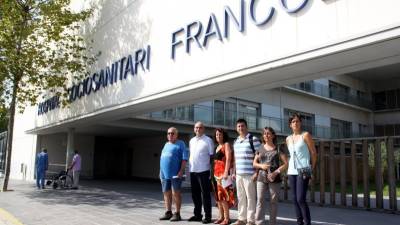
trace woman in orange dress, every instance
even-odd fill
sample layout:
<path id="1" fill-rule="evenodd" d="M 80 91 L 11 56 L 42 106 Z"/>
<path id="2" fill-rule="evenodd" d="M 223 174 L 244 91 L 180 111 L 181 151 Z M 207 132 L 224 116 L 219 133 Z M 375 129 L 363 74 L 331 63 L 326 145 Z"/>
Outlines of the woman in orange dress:
<path id="1" fill-rule="evenodd" d="M 228 141 L 228 136 L 226 131 L 221 128 L 217 128 L 215 132 L 215 140 L 217 144 L 216 151 L 214 158 L 214 192 L 219 211 L 219 218 L 213 223 L 218 224 L 225 225 L 230 223 L 229 208 L 235 205 L 234 189 L 232 183 L 232 178 L 230 175 L 230 169 L 232 166 L 233 151 Z"/>

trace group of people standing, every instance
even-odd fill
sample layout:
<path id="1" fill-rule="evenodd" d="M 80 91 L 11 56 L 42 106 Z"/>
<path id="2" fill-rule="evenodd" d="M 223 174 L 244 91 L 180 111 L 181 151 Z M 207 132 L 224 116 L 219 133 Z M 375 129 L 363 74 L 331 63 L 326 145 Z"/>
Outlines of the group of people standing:
<path id="1" fill-rule="evenodd" d="M 269 225 L 276 225 L 277 209 L 281 180 L 281 173 L 287 171 L 292 192 L 298 224 L 311 224 L 310 210 L 306 201 L 306 196 L 309 179 L 316 164 L 316 152 L 313 140 L 310 134 L 301 130 L 301 118 L 299 114 L 293 114 L 289 120 L 289 125 L 292 130 L 292 135 L 288 136 L 286 140 L 289 154 L 279 149 L 275 132 L 271 127 L 264 127 L 261 140 L 249 133 L 246 120 L 240 119 L 236 121 L 236 129 L 238 136 L 234 141 L 232 149 L 227 132 L 221 128 L 217 128 L 214 133 L 214 141 L 205 134 L 205 128 L 202 122 L 196 122 L 194 128 L 195 136 L 189 141 L 189 151 L 184 142 L 178 139 L 178 130 L 174 127 L 169 128 L 167 134 L 167 142 L 162 150 L 160 161 L 160 176 L 166 211 L 160 220 L 180 221 L 181 195 L 181 187 L 186 163 L 189 162 L 191 188 L 194 207 L 193 215 L 188 221 L 200 221 L 205 224 L 212 222 L 212 214 L 211 191 L 213 192 L 219 211 L 219 217 L 213 223 L 223 225 L 230 224 L 230 218 L 229 209 L 237 204 L 238 210 L 238 219 L 234 225 L 242 225 L 265 224 L 265 196 L 268 191 L 270 195 Z M 172 199 L 175 203 L 175 212 L 172 214 Z M 204 219 L 202 213 L 202 207 L 204 211 Z"/>

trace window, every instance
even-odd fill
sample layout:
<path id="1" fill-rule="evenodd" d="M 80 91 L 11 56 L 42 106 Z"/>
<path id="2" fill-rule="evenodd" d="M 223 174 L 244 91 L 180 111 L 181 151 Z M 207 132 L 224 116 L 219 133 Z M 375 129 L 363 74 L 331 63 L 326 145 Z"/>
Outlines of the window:
<path id="1" fill-rule="evenodd" d="M 163 118 L 166 119 L 174 119 L 174 110 L 172 109 L 166 109 L 168 110 L 163 110 L 162 115 L 163 113 Z"/>
<path id="2" fill-rule="evenodd" d="M 390 90 L 386 92 L 387 104 L 387 108 L 389 109 L 393 109 L 397 108 L 396 103 L 396 90 Z"/>
<path id="3" fill-rule="evenodd" d="M 341 101 L 348 102 L 348 98 L 350 93 L 350 88 L 344 85 L 331 81 L 329 81 L 330 98 L 332 98 Z"/>
<path id="4" fill-rule="evenodd" d="M 396 109 L 400 108 L 400 89 L 397 89 L 393 90 L 388 90 L 380 92 L 373 93 L 374 102 L 375 108 L 375 110 Z"/>
<path id="5" fill-rule="evenodd" d="M 380 110 L 385 109 L 387 108 L 386 103 L 386 93 L 384 92 L 377 92 L 379 93 L 374 93 L 374 100 L 375 106 L 375 110 Z"/>
<path id="6" fill-rule="evenodd" d="M 313 92 L 313 81 L 308 81 L 304 82 L 301 82 L 299 85 L 301 90 L 303 90 L 309 92 Z"/>
<path id="7" fill-rule="evenodd" d="M 400 136 L 400 124 L 396 124 L 395 126 L 394 135 L 399 136 Z"/>
<path id="8" fill-rule="evenodd" d="M 212 106 L 212 102 L 201 102 L 203 103 L 199 103 L 194 106 L 194 116 L 193 114 L 194 120 L 192 121 L 201 121 L 206 124 L 212 124 L 213 120 L 212 119 L 213 115 Z"/>
<path id="9" fill-rule="evenodd" d="M 396 94 L 396 102 L 397 104 L 396 103 L 397 107 L 395 108 L 400 108 L 400 89 L 397 89 Z"/>
<path id="10" fill-rule="evenodd" d="M 302 112 L 297 111 L 289 109 L 284 109 L 284 124 L 286 124 L 285 129 L 284 128 L 285 133 L 290 133 L 292 132 L 288 124 L 288 121 L 291 116 L 295 113 L 299 113 L 302 118 L 302 129 L 311 133 L 312 134 L 314 134 L 315 122 L 315 115 L 313 114 Z"/>
<path id="11" fill-rule="evenodd" d="M 218 100 L 214 100 L 214 124 L 219 125 L 230 127 L 235 127 L 236 123 L 237 117 L 236 103 L 232 102 Z"/>
<path id="12" fill-rule="evenodd" d="M 189 105 L 191 106 L 181 106 L 176 108 L 176 119 L 178 120 L 189 121 L 193 121 L 194 117 L 193 113 L 194 115 L 193 105 Z"/>
<path id="13" fill-rule="evenodd" d="M 230 127 L 234 127 L 236 126 L 237 114 L 237 110 L 236 103 L 229 102 L 225 102 L 225 122 L 226 126 Z"/>
<path id="14" fill-rule="evenodd" d="M 384 131 L 385 133 L 385 127 L 381 125 L 375 125 L 375 130 L 374 134 L 375 132 L 374 136 L 381 137 L 379 136 L 383 136 L 385 135 Z"/>
<path id="15" fill-rule="evenodd" d="M 221 125 L 234 128 L 236 125 L 236 120 L 239 118 L 243 118 L 247 121 L 249 129 L 257 129 L 257 120 L 259 113 L 259 104 L 243 100 L 232 99 L 228 99 L 224 101 L 220 100 L 214 100 L 214 124 Z"/>
<path id="16" fill-rule="evenodd" d="M 375 136 L 379 136 L 377 137 L 384 136 L 399 136 L 400 134 L 400 124 L 387 124 L 385 125 L 375 125 Z"/>
<path id="17" fill-rule="evenodd" d="M 256 107 L 247 105 L 245 104 L 239 104 L 239 116 L 240 118 L 244 118 L 247 122 L 248 128 L 251 129 L 257 129 L 257 111 L 258 111 Z"/>
<path id="18" fill-rule="evenodd" d="M 370 131 L 369 133 L 368 127 L 367 125 L 359 124 L 359 137 L 365 137 L 370 136 Z"/>
<path id="19" fill-rule="evenodd" d="M 216 125 L 220 125 L 225 126 L 225 121 L 224 115 L 225 107 L 224 102 L 219 100 L 215 100 L 214 103 L 214 124 Z"/>
<path id="20" fill-rule="evenodd" d="M 395 133 L 395 126 L 390 124 L 389 125 L 385 125 L 385 136 L 393 136 Z"/>
<path id="21" fill-rule="evenodd" d="M 350 138 L 351 136 L 352 126 L 351 122 L 335 119 L 331 118 L 331 138 Z"/>

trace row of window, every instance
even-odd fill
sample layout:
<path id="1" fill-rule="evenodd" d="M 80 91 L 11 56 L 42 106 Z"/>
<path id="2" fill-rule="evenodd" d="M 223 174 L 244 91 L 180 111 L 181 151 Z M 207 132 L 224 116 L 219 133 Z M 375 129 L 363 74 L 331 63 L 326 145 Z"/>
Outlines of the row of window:
<path id="1" fill-rule="evenodd" d="M 400 136 L 400 124 L 389 124 L 385 125 L 375 125 L 374 130 L 375 128 L 375 135 L 378 136 Z"/>
<path id="2" fill-rule="evenodd" d="M 337 83 L 333 81 L 329 81 L 329 86 L 318 83 L 311 80 L 311 81 L 302 82 L 298 84 L 292 85 L 290 86 L 292 87 L 321 96 L 333 99 L 354 105 L 360 106 L 366 108 L 371 108 L 371 99 L 369 95 L 365 92 L 359 90 L 353 89 L 345 85 Z"/>
<path id="3" fill-rule="evenodd" d="M 376 136 L 380 137 L 381 136 L 400 136 L 400 124 L 388 124 L 386 125 L 375 125 L 374 129 L 375 135 Z M 396 138 L 395 140 L 394 138 L 394 144 L 396 147 L 400 147 L 400 138 Z"/>
<path id="4" fill-rule="evenodd" d="M 397 89 L 393 90 L 388 90 L 374 93 L 373 95 L 374 97 L 374 102 L 375 110 L 395 109 L 400 109 L 400 89 Z"/>
<path id="5" fill-rule="evenodd" d="M 291 131 L 288 124 L 288 120 L 291 115 L 296 112 L 302 116 L 302 121 L 303 129 L 311 133 L 316 137 L 329 138 L 348 138 L 358 136 L 366 136 L 368 132 L 368 129 L 366 125 L 359 125 L 358 132 L 354 133 L 351 122 L 331 118 L 330 123 L 330 127 L 318 126 L 315 125 L 315 115 L 310 113 L 296 111 L 294 110 L 285 108 L 283 111 L 283 118 L 277 118 L 261 116 L 261 108 L 260 104 L 248 101 L 232 98 L 225 100 L 215 100 L 211 102 L 200 103 L 195 105 L 176 107 L 178 108 L 165 110 L 161 112 L 152 113 L 150 117 L 170 120 L 189 121 L 202 121 L 207 124 L 231 128 L 235 128 L 237 118 L 243 118 L 247 120 L 249 129 L 258 130 L 266 126 L 274 128 L 277 132 L 282 133 L 289 134 Z"/>
<path id="6" fill-rule="evenodd" d="M 313 81 L 305 81 L 291 86 L 301 90 L 313 93 L 322 96 L 331 98 L 340 101 L 348 103 L 375 110 L 400 109 L 400 89 L 388 90 L 372 93 L 372 97 L 373 101 L 371 103 L 371 97 L 365 92 L 358 90 L 353 89 L 345 85 L 337 83 L 333 81 L 329 81 L 329 87 L 317 83 Z"/>
<path id="7" fill-rule="evenodd" d="M 358 130 L 357 132 L 353 132 L 352 122 L 331 118 L 330 121 L 330 128 L 318 126 L 315 125 L 315 115 L 313 114 L 286 109 L 284 109 L 285 121 L 287 121 L 293 113 L 299 113 L 302 117 L 302 123 L 303 129 L 311 133 L 315 136 L 319 137 L 336 139 L 343 138 L 350 138 L 358 136 L 369 136 L 370 132 L 366 125 L 359 124 Z M 285 128 L 285 133 L 290 133 L 289 124 Z"/>
<path id="8" fill-rule="evenodd" d="M 257 118 L 260 113 L 259 104 L 241 100 L 233 99 L 232 97 L 231 101 L 226 101 L 216 100 L 212 103 L 208 102 L 196 104 L 197 105 L 184 106 L 178 107 L 174 109 L 168 109 L 161 112 L 152 113 L 151 115 L 154 119 L 160 116 L 164 119 L 172 119 L 186 121 L 203 121 L 204 123 L 217 125 L 222 126 L 230 127 L 234 127 L 237 119 L 239 118 L 243 118 L 247 119 L 248 125 L 250 129 L 257 129 Z"/>

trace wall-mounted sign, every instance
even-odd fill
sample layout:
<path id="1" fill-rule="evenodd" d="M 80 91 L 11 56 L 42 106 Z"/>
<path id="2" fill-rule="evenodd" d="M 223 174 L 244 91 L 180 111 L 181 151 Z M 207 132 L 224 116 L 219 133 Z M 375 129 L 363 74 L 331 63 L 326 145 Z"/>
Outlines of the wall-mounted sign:
<path id="1" fill-rule="evenodd" d="M 224 9 L 222 18 L 218 18 L 214 13 L 211 13 L 207 22 L 208 23 L 203 23 L 197 20 L 190 23 L 183 27 L 178 28 L 175 32 L 172 33 L 171 52 L 171 58 L 176 59 L 176 52 L 178 47 L 184 46 L 187 54 L 190 54 L 190 51 L 193 44 L 199 48 L 205 48 L 210 37 L 215 36 L 217 40 L 222 42 L 229 37 L 231 24 L 232 24 L 236 27 L 237 31 L 243 33 L 245 30 L 247 25 L 246 21 L 251 21 L 256 26 L 260 27 L 266 25 L 271 20 L 274 15 L 276 10 L 272 5 L 265 9 L 263 15 L 256 15 L 257 8 L 260 7 L 257 0 L 251 0 L 249 5 L 247 5 L 245 0 L 240 0 L 240 9 L 235 14 L 229 6 L 225 6 Z M 279 0 L 285 11 L 290 14 L 298 12 L 306 6 L 309 0 L 297 0 L 288 6 L 288 0 Z M 222 20 L 224 22 L 217 22 Z M 246 18 L 247 15 L 250 18 Z"/>
<path id="2" fill-rule="evenodd" d="M 136 50 L 134 54 L 131 54 L 120 59 L 100 70 L 85 78 L 67 89 L 68 93 L 68 101 L 71 103 L 80 98 L 91 94 L 96 92 L 102 88 L 106 88 L 107 86 L 115 84 L 119 81 L 127 79 L 128 75 L 135 76 L 141 70 L 144 72 L 150 70 L 150 64 L 151 48 L 149 44 L 147 47 Z M 55 96 L 46 100 L 38 104 L 38 115 L 41 115 L 57 108 L 59 108 L 60 105 L 58 96 Z"/>

